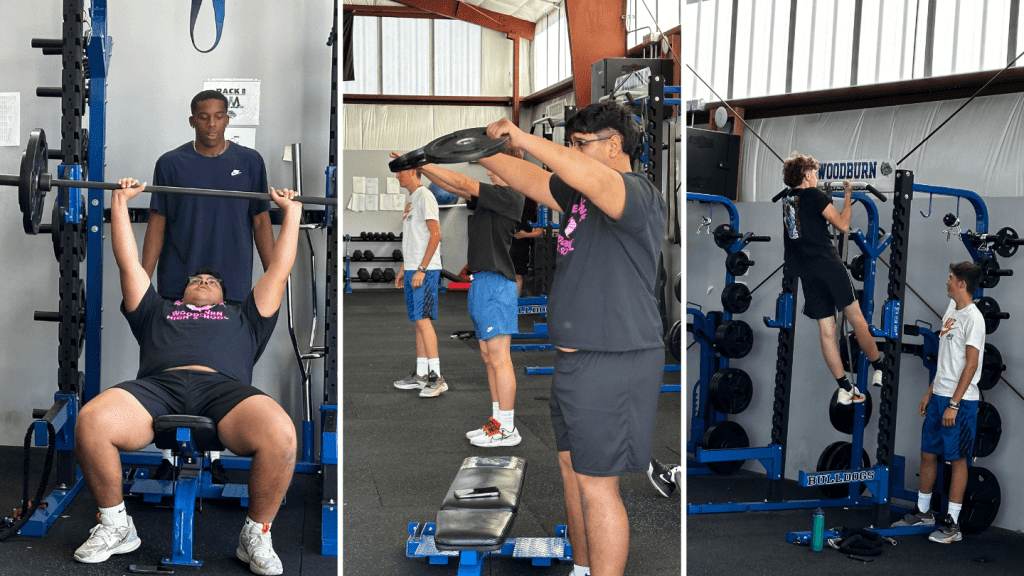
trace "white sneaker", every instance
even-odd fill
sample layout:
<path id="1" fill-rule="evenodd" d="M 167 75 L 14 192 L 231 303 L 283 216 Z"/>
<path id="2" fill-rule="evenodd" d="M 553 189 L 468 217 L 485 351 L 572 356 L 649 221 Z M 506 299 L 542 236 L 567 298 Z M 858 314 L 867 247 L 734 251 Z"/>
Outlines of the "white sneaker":
<path id="1" fill-rule="evenodd" d="M 865 398 L 864 394 L 855 388 L 853 391 L 848 391 L 840 387 L 838 395 L 837 402 L 843 405 L 849 405 L 852 403 L 859 403 L 864 402 Z"/>
<path id="2" fill-rule="evenodd" d="M 401 389 L 423 389 L 427 383 L 427 375 L 420 376 L 416 374 L 416 369 L 413 369 L 410 374 L 401 380 L 393 382 L 395 387 Z"/>
<path id="3" fill-rule="evenodd" d="M 875 370 L 872 376 L 872 385 L 878 387 L 882 386 L 882 370 Z"/>
<path id="4" fill-rule="evenodd" d="M 141 541 L 138 537 L 132 518 L 128 515 L 128 527 L 114 527 L 112 520 L 104 514 L 98 514 L 100 523 L 93 527 L 90 531 L 91 537 L 74 552 L 74 560 L 83 563 L 97 563 L 105 561 L 113 554 L 122 554 L 134 551 L 141 545 Z"/>
<path id="5" fill-rule="evenodd" d="M 492 417 L 481 427 L 470 431 L 466 433 L 466 437 L 471 440 L 476 437 L 485 435 L 496 428 L 500 428 L 500 424 Z"/>
<path id="6" fill-rule="evenodd" d="M 482 447 L 508 447 L 518 445 L 522 439 L 516 428 L 511 431 L 498 427 L 482 435 L 477 436 L 471 439 L 471 443 L 475 446 Z"/>
<path id="7" fill-rule="evenodd" d="M 239 544 L 236 550 L 236 555 L 238 559 L 249 563 L 250 570 L 254 573 L 260 575 L 279 575 L 283 573 L 283 567 L 278 555 L 274 552 L 269 529 L 264 532 L 262 524 L 253 524 L 248 527 L 244 527 L 239 537 Z"/>

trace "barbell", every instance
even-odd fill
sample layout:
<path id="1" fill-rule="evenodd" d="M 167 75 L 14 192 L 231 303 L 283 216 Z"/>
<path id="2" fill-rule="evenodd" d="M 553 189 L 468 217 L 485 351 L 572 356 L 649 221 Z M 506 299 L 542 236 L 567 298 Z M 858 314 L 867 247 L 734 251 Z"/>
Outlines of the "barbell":
<path id="1" fill-rule="evenodd" d="M 0 186 L 8 186 L 17 187 L 19 191 L 19 205 L 22 212 L 25 232 L 33 235 L 38 234 L 42 217 L 45 195 L 53 186 L 110 190 L 117 190 L 121 188 L 119 183 L 96 182 L 53 178 L 47 171 L 47 145 L 45 133 L 41 128 L 31 131 L 27 147 L 23 154 L 19 175 L 0 174 Z M 147 186 L 146 192 L 156 193 L 237 198 L 251 200 L 271 200 L 270 194 L 224 190 L 174 187 L 164 186 Z M 337 206 L 337 198 L 302 196 L 295 196 L 293 200 L 303 203 Z"/>

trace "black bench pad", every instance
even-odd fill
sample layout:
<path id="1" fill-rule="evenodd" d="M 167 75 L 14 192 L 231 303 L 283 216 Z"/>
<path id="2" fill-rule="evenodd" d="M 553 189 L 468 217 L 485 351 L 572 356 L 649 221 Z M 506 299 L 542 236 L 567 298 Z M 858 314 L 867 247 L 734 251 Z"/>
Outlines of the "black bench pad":
<path id="1" fill-rule="evenodd" d="M 160 449 L 177 449 L 176 432 L 177 428 L 182 427 L 189 428 L 192 432 L 193 441 L 200 452 L 225 450 L 218 437 L 216 426 L 210 418 L 200 416 L 180 415 L 163 415 L 155 418 L 153 422 L 154 434 L 154 444 Z"/>
<path id="2" fill-rule="evenodd" d="M 518 508 L 525 479 L 526 461 L 519 457 L 506 456 L 502 457 L 470 457 L 464 461 L 447 493 L 437 517 L 435 537 L 435 544 L 438 550 L 468 550 L 491 551 L 499 550 L 510 533 Z M 496 486 L 500 490 L 497 497 L 462 499 L 455 498 L 455 490 L 489 487 Z"/>

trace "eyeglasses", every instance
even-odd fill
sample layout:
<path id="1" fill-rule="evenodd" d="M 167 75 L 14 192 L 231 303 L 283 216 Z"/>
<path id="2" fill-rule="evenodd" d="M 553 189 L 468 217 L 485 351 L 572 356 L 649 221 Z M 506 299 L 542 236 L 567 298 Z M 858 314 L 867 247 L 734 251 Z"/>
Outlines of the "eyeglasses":
<path id="1" fill-rule="evenodd" d="M 589 140 L 571 140 L 571 147 L 578 150 L 582 150 L 583 145 L 593 142 L 601 141 L 610 139 L 613 136 L 609 136 L 605 137 L 597 138 Z"/>
<path id="2" fill-rule="evenodd" d="M 221 283 L 215 277 L 211 277 L 204 279 L 198 276 L 192 276 L 188 278 L 188 286 L 197 286 L 203 284 L 219 287 Z"/>

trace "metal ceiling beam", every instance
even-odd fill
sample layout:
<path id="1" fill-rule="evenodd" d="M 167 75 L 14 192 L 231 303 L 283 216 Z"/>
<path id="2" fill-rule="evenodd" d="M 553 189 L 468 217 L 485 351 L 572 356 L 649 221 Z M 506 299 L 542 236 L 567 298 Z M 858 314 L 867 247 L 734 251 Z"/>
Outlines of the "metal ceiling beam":
<path id="1" fill-rule="evenodd" d="M 516 37 L 533 41 L 536 24 L 531 22 L 482 8 L 456 0 L 395 0 L 403 5 L 445 18 L 456 19 L 478 25 L 485 28 L 505 33 L 511 38 Z M 408 15 L 404 17 L 416 17 Z"/>
<path id="2" fill-rule="evenodd" d="M 593 63 L 608 57 L 625 57 L 626 51 L 625 20 L 622 19 L 624 0 L 565 0 L 574 87 L 577 106 L 581 108 L 589 104 L 591 99 L 591 67 Z"/>

